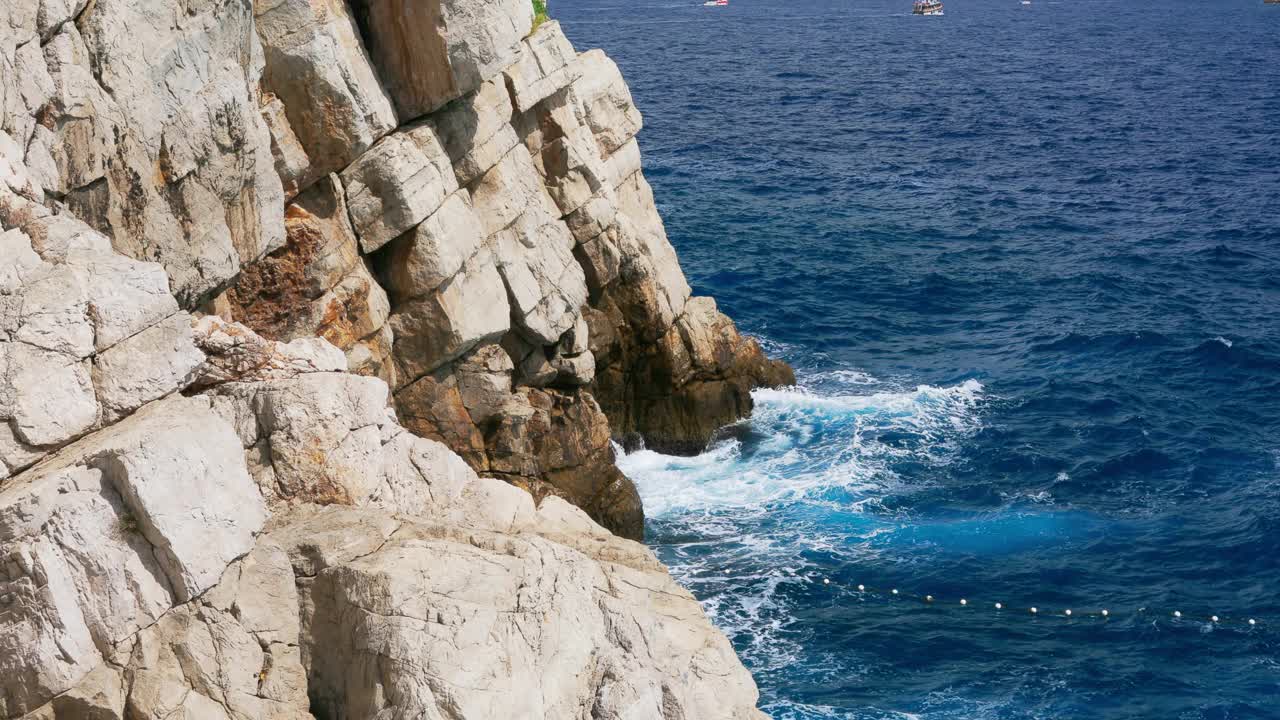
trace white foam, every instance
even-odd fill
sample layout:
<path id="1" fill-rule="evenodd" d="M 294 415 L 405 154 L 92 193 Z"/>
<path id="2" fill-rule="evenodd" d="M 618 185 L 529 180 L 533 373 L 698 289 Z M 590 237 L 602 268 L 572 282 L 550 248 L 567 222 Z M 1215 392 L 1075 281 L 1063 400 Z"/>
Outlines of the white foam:
<path id="1" fill-rule="evenodd" d="M 1227 338 L 1220 336 L 1218 336 L 1213 339 L 1220 343 L 1224 346 L 1229 349 L 1233 347 L 1233 342 Z"/>
<path id="2" fill-rule="evenodd" d="M 758 402 L 766 405 L 821 409 L 831 411 L 862 413 L 873 412 L 899 414 L 903 416 L 920 415 L 921 405 L 975 402 L 984 388 L 978 381 L 970 379 L 960 385 L 948 388 L 941 388 L 925 385 L 917 386 L 913 392 L 883 392 L 865 395 L 823 396 L 801 388 L 783 389 L 761 389 L 754 392 L 752 397 Z"/>
<path id="3" fill-rule="evenodd" d="M 647 514 L 661 534 L 673 539 L 659 551 L 677 579 L 700 598 L 711 619 L 739 644 L 754 672 L 784 672 L 804 655 L 808 626 L 794 622 L 790 598 L 811 591 L 810 577 L 829 572 L 831 557 L 847 561 L 883 553 L 877 536 L 895 531 L 894 524 L 863 510 L 890 493 L 910 492 L 921 480 L 898 478 L 892 467 L 904 459 L 914 464 L 947 464 L 966 439 L 981 428 L 982 385 L 974 379 L 951 387 L 918 386 L 913 389 L 887 390 L 868 374 L 839 371 L 808 380 L 802 387 L 754 392 L 755 412 L 745 428 L 696 457 L 674 457 L 643 449 L 619 457 L 618 466 L 637 483 Z M 855 670 L 833 658 L 842 674 Z"/>
<path id="4" fill-rule="evenodd" d="M 805 379 L 805 387 L 812 387 L 829 383 L 853 386 L 869 386 L 881 383 L 878 379 L 864 372 L 853 370 L 834 370 L 815 374 Z"/>
<path id="5" fill-rule="evenodd" d="M 643 449 L 619 457 L 619 467 L 637 483 L 648 515 L 657 519 L 671 514 L 755 507 L 806 498 L 836 489 L 865 498 L 897 481 L 887 462 L 911 456 L 924 462 L 944 463 L 957 438 L 970 435 L 980 427 L 976 408 L 983 385 L 971 380 L 950 388 L 919 386 L 914 391 L 825 396 L 801 388 L 757 390 L 753 395 L 757 407 L 749 429 L 758 435 L 747 458 L 741 441 L 734 439 L 719 443 L 697 457 L 674 457 Z M 920 439 L 910 447 L 880 442 L 874 437 L 884 431 L 908 432 Z"/>

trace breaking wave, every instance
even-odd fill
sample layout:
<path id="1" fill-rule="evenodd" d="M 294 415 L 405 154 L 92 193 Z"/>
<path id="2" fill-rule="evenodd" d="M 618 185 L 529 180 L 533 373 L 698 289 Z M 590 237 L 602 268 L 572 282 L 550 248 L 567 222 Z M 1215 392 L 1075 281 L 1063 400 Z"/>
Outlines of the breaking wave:
<path id="1" fill-rule="evenodd" d="M 917 525 L 896 519 L 877 506 L 887 494 L 918 490 L 919 474 L 901 475 L 899 465 L 945 466 L 966 438 L 981 429 L 983 386 L 973 379 L 954 386 L 820 394 L 806 387 L 756 391 L 753 419 L 725 429 L 705 452 L 695 457 L 676 457 L 642 449 L 619 457 L 619 466 L 637 483 L 649 518 L 649 541 L 678 579 L 701 599 L 709 615 L 738 645 L 755 673 L 783 672 L 799 659 L 809 627 L 795 624 L 795 612 L 805 604 L 801 598 L 818 573 L 829 573 L 852 555 L 874 553 L 878 544 L 908 538 Z M 843 673 L 853 670 L 834 654 L 826 659 L 806 657 L 806 665 Z M 861 373 L 844 374 L 844 390 L 864 390 L 878 382 Z M 820 383 L 830 388 L 836 378 L 824 377 Z M 797 708 L 795 717 L 810 717 Z"/>

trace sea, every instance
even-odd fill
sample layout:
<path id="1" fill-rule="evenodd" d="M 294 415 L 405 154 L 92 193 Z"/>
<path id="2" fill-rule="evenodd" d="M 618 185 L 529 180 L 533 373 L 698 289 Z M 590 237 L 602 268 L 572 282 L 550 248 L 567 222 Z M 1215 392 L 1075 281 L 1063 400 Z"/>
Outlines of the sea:
<path id="1" fill-rule="evenodd" d="M 728 7 L 704 7 L 699 0 L 555 0 L 549 9 L 579 49 L 603 47 L 619 64 L 647 121 L 640 137 L 646 173 L 690 283 L 798 372 L 798 387 L 756 391 L 754 417 L 724 431 L 696 458 L 638 450 L 619 459 L 646 503 L 648 543 L 730 639 L 761 688 L 760 708 L 776 719 L 1280 719 L 1280 6 L 1244 0 L 946 0 L 943 17 L 912 16 L 910 0 L 732 0 Z"/>

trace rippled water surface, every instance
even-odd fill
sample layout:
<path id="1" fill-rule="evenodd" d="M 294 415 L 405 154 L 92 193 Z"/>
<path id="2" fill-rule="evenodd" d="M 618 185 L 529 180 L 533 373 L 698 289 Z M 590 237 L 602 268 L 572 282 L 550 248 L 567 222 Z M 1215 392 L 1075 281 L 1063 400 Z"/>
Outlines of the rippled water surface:
<path id="1" fill-rule="evenodd" d="M 776 718 L 1280 718 L 1280 118 L 1280 8 L 1252 0 L 948 0 L 942 18 L 910 17 L 908 0 L 732 0 L 728 9 L 668 0 L 556 0 L 551 7 L 579 48 L 602 46 L 619 62 L 648 121 L 641 139 L 648 174 L 691 283 L 799 369 L 801 388 L 757 394 L 758 413 L 698 458 L 675 458 L 642 451 L 622 459 L 647 502 L 649 542 L 731 638 L 762 687 L 762 706 Z M 933 605 L 855 590 L 858 583 L 938 597 Z M 1115 614 L 1106 622 L 1079 616 L 1105 607 Z"/>

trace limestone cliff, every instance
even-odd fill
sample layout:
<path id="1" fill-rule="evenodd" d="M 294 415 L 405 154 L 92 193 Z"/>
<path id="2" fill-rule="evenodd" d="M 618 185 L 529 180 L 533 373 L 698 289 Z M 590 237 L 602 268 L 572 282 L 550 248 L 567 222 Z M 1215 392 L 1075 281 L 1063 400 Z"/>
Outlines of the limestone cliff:
<path id="1" fill-rule="evenodd" d="M 634 485 L 614 466 L 612 439 L 632 434 L 668 451 L 700 450 L 715 429 L 749 413 L 751 388 L 791 382 L 790 371 L 742 336 L 709 298 L 692 298 L 640 168 L 638 113 L 617 67 L 599 50 L 578 54 L 553 21 L 535 30 L 528 0 L 15 0 L 0 7 L 0 717 L 191 718 L 757 718 L 755 686 L 726 641 L 642 545 L 643 515 Z"/>

